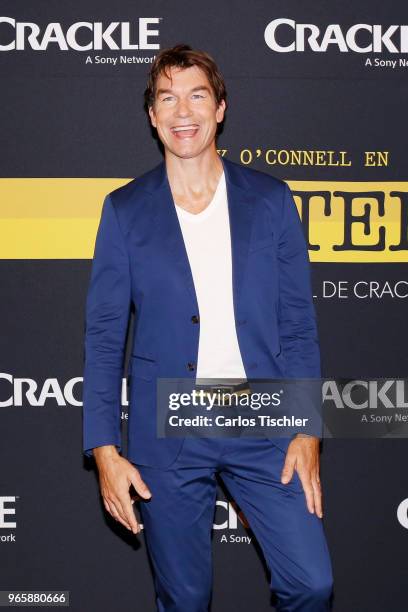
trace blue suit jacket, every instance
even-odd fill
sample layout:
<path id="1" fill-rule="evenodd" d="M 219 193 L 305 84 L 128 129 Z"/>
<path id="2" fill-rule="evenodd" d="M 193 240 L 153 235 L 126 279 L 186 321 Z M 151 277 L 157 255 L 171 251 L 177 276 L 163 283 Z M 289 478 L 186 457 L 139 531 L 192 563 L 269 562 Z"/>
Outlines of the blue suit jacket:
<path id="1" fill-rule="evenodd" d="M 191 271 L 167 176 L 165 161 L 150 171 L 107 195 L 104 202 L 96 240 L 86 307 L 85 354 L 83 400 L 83 451 L 87 456 L 95 446 L 113 444 L 121 451 L 121 401 L 126 335 L 131 304 L 135 304 L 135 324 L 129 373 L 131 378 L 128 429 L 128 459 L 136 464 L 166 467 L 175 459 L 183 443 L 182 439 L 156 438 L 156 378 L 196 377 L 196 372 L 187 365 L 197 363 L 200 325 L 191 320 L 199 311 Z M 312 297 L 309 259 L 301 222 L 291 192 L 284 181 L 220 157 L 225 171 L 231 232 L 233 296 L 237 336 L 247 378 L 312 377 L 320 378 L 320 356 L 314 306 Z M 290 438 L 274 438 L 274 443 L 286 450 Z"/>

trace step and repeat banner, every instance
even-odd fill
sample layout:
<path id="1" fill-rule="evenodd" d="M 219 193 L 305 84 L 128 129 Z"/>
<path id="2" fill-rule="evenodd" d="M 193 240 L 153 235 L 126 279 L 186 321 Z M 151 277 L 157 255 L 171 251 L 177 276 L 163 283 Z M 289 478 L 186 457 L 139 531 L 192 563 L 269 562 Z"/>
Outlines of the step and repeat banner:
<path id="1" fill-rule="evenodd" d="M 60 593 L 50 604 L 68 607 L 76 612 L 155 611 L 153 581 L 143 536 L 135 537 L 105 514 L 93 463 L 82 456 L 82 394 L 84 310 L 96 232 L 105 195 L 158 164 L 162 157 L 142 104 L 150 64 L 161 49 L 183 42 L 212 54 L 227 83 L 228 113 L 217 146 L 221 156 L 286 180 L 293 192 L 309 247 L 324 378 L 393 380 L 407 378 L 408 228 L 407 110 L 408 106 L 408 13 L 405 1 L 359 0 L 355 3 L 286 1 L 216 2 L 103 0 L 15 2 L 3 0 L 0 6 L 1 144 L 0 157 L 0 591 Z M 408 439 L 385 435 L 369 437 L 345 435 L 323 439 L 321 460 L 326 532 L 332 558 L 335 583 L 333 610 L 340 612 L 403 612 L 407 608 L 408 487 Z M 243 513 L 220 483 L 213 527 L 214 576 L 213 611 L 273 610 L 265 561 Z M 123 434 L 126 439 L 127 403 L 126 384 L 122 401 Z M 0 605 L 12 605 L 3 592 Z"/>

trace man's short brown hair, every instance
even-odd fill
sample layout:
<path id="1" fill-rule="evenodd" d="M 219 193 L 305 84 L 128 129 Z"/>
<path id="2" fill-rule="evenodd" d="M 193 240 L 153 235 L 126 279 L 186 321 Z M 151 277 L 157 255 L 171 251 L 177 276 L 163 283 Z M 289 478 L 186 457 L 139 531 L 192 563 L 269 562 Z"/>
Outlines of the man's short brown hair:
<path id="1" fill-rule="evenodd" d="M 203 51 L 195 49 L 186 44 L 178 44 L 171 48 L 164 49 L 157 55 L 151 67 L 149 74 L 147 87 L 144 93 L 145 110 L 154 105 L 156 94 L 156 86 L 159 75 L 163 74 L 169 78 L 170 76 L 168 69 L 172 67 L 186 68 L 196 66 L 205 72 L 214 95 L 215 100 L 218 107 L 222 100 L 226 101 L 227 94 L 224 80 L 213 58 L 207 53 Z"/>

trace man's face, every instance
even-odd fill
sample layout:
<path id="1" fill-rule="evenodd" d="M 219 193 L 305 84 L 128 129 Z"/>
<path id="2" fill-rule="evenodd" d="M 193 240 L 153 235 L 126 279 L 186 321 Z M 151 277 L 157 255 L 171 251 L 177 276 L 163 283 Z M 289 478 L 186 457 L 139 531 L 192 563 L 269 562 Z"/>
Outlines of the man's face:
<path id="1" fill-rule="evenodd" d="M 218 123 L 224 119 L 225 103 L 223 99 L 218 109 L 206 74 L 196 66 L 183 69 L 172 67 L 169 71 L 171 79 L 162 74 L 158 77 L 156 87 L 156 97 L 153 107 L 148 109 L 152 124 L 157 129 L 158 135 L 166 150 L 166 153 L 170 152 L 180 158 L 191 158 L 199 155 L 214 142 Z"/>

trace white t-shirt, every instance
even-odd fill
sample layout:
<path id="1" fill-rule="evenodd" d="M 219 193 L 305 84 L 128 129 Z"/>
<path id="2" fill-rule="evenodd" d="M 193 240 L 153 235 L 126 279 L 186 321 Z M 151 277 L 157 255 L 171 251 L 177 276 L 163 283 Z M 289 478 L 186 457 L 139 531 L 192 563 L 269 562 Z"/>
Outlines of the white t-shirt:
<path id="1" fill-rule="evenodd" d="M 199 309 L 200 329 L 197 371 L 197 378 L 247 379 L 237 339 L 233 306 L 231 245 L 227 195 L 225 176 L 223 171 L 211 203 L 199 214 L 190 213 L 175 204 L 192 272 Z"/>

